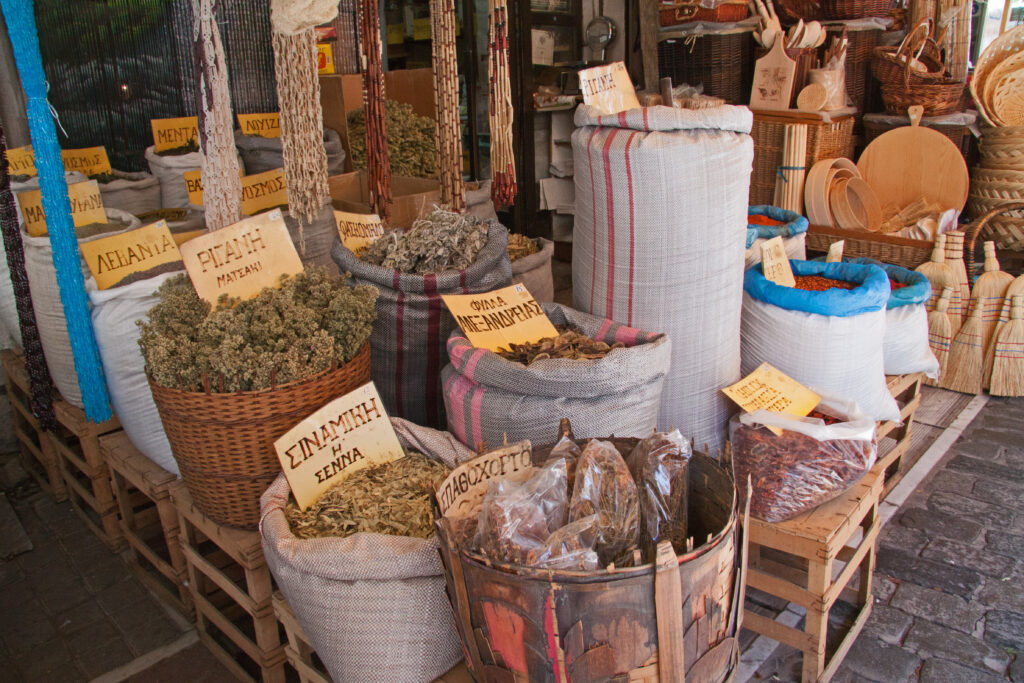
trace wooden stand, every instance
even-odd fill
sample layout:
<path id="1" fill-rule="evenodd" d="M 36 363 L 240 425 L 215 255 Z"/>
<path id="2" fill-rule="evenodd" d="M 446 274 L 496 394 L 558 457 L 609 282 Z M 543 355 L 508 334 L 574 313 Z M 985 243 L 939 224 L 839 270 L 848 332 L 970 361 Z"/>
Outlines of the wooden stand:
<path id="1" fill-rule="evenodd" d="M 189 586 L 196 613 L 196 625 L 200 638 L 217 658 L 241 680 L 261 680 L 265 683 L 283 683 L 285 676 L 284 664 L 286 659 L 272 602 L 272 578 L 263 554 L 259 534 L 217 524 L 196 508 L 183 482 L 178 481 L 170 486 L 170 494 L 178 513 L 180 525 L 179 536 L 186 562 Z M 236 660 L 236 655 L 245 655 L 254 665 L 248 669 Z"/>
<path id="2" fill-rule="evenodd" d="M 888 389 L 899 405 L 902 425 L 893 421 L 879 422 L 876 431 L 881 452 L 883 438 L 888 437 L 895 440 L 895 445 L 883 455 L 880 451 L 875 469 L 881 469 L 884 479 L 884 490 L 883 497 L 891 491 L 903 476 L 903 457 L 910 448 L 914 415 L 921 403 L 921 389 L 924 377 L 923 372 L 903 375 L 887 376 Z"/>
<path id="3" fill-rule="evenodd" d="M 883 482 L 880 468 L 876 467 L 846 494 L 794 519 L 777 524 L 750 518 L 748 585 L 806 608 L 805 625 L 803 631 L 784 625 L 748 610 L 743 613 L 745 628 L 803 651 L 803 683 L 830 680 L 867 620 L 872 608 L 871 579 L 875 561 L 875 546 L 880 526 L 878 508 Z M 856 606 L 856 616 L 832 654 L 827 657 L 827 630 L 829 613 L 839 597 Z M 834 563 L 846 563 L 834 579 Z M 859 576 L 857 587 L 852 587 L 853 576 Z"/>
<path id="4" fill-rule="evenodd" d="M 100 449 L 111 472 L 114 493 L 120 514 L 120 528 L 129 548 L 132 570 L 153 592 L 188 618 L 194 617 L 194 609 L 187 583 L 187 569 L 179 538 L 179 523 L 177 511 L 170 497 L 170 487 L 177 481 L 177 477 L 150 460 L 137 450 L 124 431 L 118 431 L 99 438 Z"/>
<path id="5" fill-rule="evenodd" d="M 23 353 L 20 349 L 0 351 L 0 362 L 6 375 L 6 391 L 11 408 L 14 434 L 18 440 L 22 466 L 39 483 L 40 487 L 52 496 L 59 502 L 67 499 L 67 492 L 56 455 L 39 422 L 31 410 L 29 380 Z"/>
<path id="6" fill-rule="evenodd" d="M 101 424 L 88 421 L 83 410 L 61 400 L 54 403 L 54 410 L 58 424 L 58 432 L 45 432 L 45 436 L 56 455 L 72 507 L 93 531 L 114 551 L 124 549 L 125 543 L 118 520 L 118 511 L 111 483 L 110 474 L 99 447 L 99 437 L 121 428 L 116 415 Z"/>

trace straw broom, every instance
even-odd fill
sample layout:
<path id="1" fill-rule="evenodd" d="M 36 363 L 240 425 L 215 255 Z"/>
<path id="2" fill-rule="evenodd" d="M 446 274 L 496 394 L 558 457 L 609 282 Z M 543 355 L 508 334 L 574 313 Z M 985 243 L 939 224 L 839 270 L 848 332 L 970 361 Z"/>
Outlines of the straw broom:
<path id="1" fill-rule="evenodd" d="M 966 319 L 969 313 L 969 304 L 971 297 L 969 281 L 963 257 L 965 234 L 961 231 L 948 231 L 946 235 L 946 261 L 952 270 L 959 285 L 959 298 L 955 297 L 951 300 L 949 313 L 955 336 L 960 327 Z"/>
<path id="2" fill-rule="evenodd" d="M 940 294 L 947 288 L 951 288 L 951 297 L 948 305 L 953 308 L 955 303 L 959 304 L 959 287 L 953 270 L 946 262 L 946 235 L 938 235 L 935 240 L 931 260 L 919 266 L 916 270 L 927 277 L 931 285 L 932 295 L 927 305 L 927 311 L 935 311 Z"/>
<path id="3" fill-rule="evenodd" d="M 953 339 L 950 349 L 945 380 L 940 384 L 945 388 L 963 393 L 976 394 L 981 393 L 984 370 L 984 359 L 985 351 L 983 334 L 982 307 L 977 305 Z"/>
<path id="4" fill-rule="evenodd" d="M 1014 278 L 1001 270 L 996 256 L 994 242 L 986 241 L 984 245 L 985 256 L 984 271 L 979 277 L 973 289 L 971 306 L 981 306 L 986 355 L 984 367 L 983 386 L 988 386 L 991 374 L 996 329 L 999 321 L 1007 291 Z"/>
<path id="5" fill-rule="evenodd" d="M 947 312 L 950 300 L 954 291 L 952 287 L 944 287 L 934 310 L 928 313 L 929 345 L 940 366 L 938 378 L 934 380 L 926 378 L 925 383 L 934 386 L 939 386 L 940 381 L 945 377 L 950 349 L 952 333 L 951 324 Z"/>
<path id="6" fill-rule="evenodd" d="M 990 394 L 998 396 L 1010 396 L 1014 397 L 1024 395 L 1024 316 L 1021 311 L 1024 307 L 1024 296 L 1018 294 L 1013 296 L 1011 306 L 1010 321 L 1002 325 L 995 344 L 994 366 L 992 372 Z"/>

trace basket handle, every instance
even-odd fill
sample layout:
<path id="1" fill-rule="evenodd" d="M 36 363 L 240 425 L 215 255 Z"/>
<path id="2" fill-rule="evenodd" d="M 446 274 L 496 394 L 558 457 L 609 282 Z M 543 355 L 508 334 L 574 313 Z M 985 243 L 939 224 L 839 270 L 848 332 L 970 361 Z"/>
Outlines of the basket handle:
<path id="1" fill-rule="evenodd" d="M 992 219 L 1001 213 L 1018 210 L 1024 210 L 1024 201 L 1019 201 L 1015 202 L 1010 202 L 994 208 L 988 211 L 967 227 L 967 238 L 965 241 L 965 262 L 968 274 L 974 273 L 975 260 L 974 253 L 977 239 L 982 233 Z"/>
<path id="2" fill-rule="evenodd" d="M 929 17 L 923 17 L 914 25 L 901 42 L 895 54 L 899 58 L 904 58 L 908 56 L 903 53 L 904 48 L 909 44 L 913 45 L 917 44 L 911 42 L 911 38 L 915 36 L 923 26 L 926 31 L 924 35 L 925 42 L 932 31 L 932 19 Z M 924 47 L 925 43 L 923 41 L 915 58 L 919 57 Z M 912 46 L 911 52 L 914 50 Z M 909 59 L 905 60 L 909 63 Z"/>

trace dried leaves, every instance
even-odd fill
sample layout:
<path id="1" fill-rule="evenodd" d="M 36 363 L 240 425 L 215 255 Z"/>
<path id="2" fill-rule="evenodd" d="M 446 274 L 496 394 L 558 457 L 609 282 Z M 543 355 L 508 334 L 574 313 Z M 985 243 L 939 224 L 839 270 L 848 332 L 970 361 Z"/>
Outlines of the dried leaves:
<path id="1" fill-rule="evenodd" d="M 197 139 L 193 138 L 187 142 L 180 146 L 159 151 L 155 151 L 155 154 L 159 156 L 178 156 L 200 151 Z"/>
<path id="2" fill-rule="evenodd" d="M 406 457 L 387 463 L 368 467 L 355 473 L 343 482 L 328 490 L 303 512 L 291 498 L 286 509 L 286 516 L 294 535 L 303 539 L 322 537 L 345 537 L 361 532 L 428 538 L 434 534 L 430 498 L 434 489 L 441 485 L 450 470 L 442 463 L 418 452 L 408 452 Z"/>
<path id="3" fill-rule="evenodd" d="M 399 229 L 389 231 L 379 238 L 360 255 L 361 260 L 405 273 L 425 274 L 438 273 L 449 270 L 462 270 L 474 263 L 479 253 L 488 241 L 488 223 L 475 217 L 436 208 L 431 214 L 414 222 L 411 228 L 405 232 Z"/>
<path id="4" fill-rule="evenodd" d="M 304 379 L 351 360 L 369 337 L 375 317 L 376 288 L 364 285 L 348 287 L 345 279 L 332 277 L 323 269 L 313 268 L 291 278 L 285 277 L 279 289 L 265 288 L 258 297 L 245 301 L 222 299 L 215 310 L 199 298 L 186 275 L 168 279 L 160 288 L 160 302 L 148 313 L 148 322 L 141 322 L 140 344 L 150 376 L 161 386 L 198 391 L 206 384 L 212 392 L 251 391 Z"/>
<path id="5" fill-rule="evenodd" d="M 435 177 L 437 173 L 436 123 L 432 118 L 417 115 L 411 105 L 388 99 L 385 104 L 388 155 L 393 175 L 419 177 Z M 349 140 L 353 166 L 358 170 L 366 169 L 365 128 L 365 111 L 361 108 L 348 113 Z"/>
<path id="6" fill-rule="evenodd" d="M 508 239 L 507 251 L 510 261 L 514 262 L 522 258 L 538 253 L 540 250 L 537 241 L 524 235 L 517 233 L 510 233 Z"/>
<path id="7" fill-rule="evenodd" d="M 556 337 L 547 337 L 534 342 L 519 344 L 510 344 L 511 349 L 496 351 L 503 358 L 529 366 L 535 361 L 552 358 L 579 360 L 604 358 L 614 348 L 624 348 L 625 344 L 618 342 L 610 346 L 605 342 L 593 340 L 578 329 L 568 325 L 557 325 L 556 329 L 561 333 Z"/>

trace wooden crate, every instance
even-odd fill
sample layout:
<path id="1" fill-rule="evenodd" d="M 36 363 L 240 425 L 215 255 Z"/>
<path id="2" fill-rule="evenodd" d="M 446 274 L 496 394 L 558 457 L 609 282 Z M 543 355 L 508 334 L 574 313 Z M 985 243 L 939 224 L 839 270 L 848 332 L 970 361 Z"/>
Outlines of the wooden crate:
<path id="1" fill-rule="evenodd" d="M 187 567 L 189 587 L 196 614 L 196 626 L 200 638 L 217 658 L 241 680 L 279 683 L 285 680 L 285 653 L 272 601 L 272 578 L 263 554 L 259 534 L 218 524 L 198 510 L 183 482 L 179 480 L 170 486 L 170 494 L 179 515 L 179 536 Z"/>
<path id="2" fill-rule="evenodd" d="M 750 630 L 803 651 L 802 681 L 830 681 L 867 620 L 872 608 L 871 579 L 875 561 L 875 547 L 880 525 L 878 506 L 883 486 L 882 467 L 875 467 L 845 494 L 807 513 L 781 523 L 772 523 L 750 518 L 749 562 L 747 585 L 806 608 L 805 626 L 802 630 L 787 626 L 748 610 L 744 612 L 743 625 Z M 827 630 L 830 612 L 839 598 L 855 606 L 856 616 L 832 649 L 828 647 Z M 839 564 L 843 566 L 835 578 L 833 568 Z"/>
<path id="3" fill-rule="evenodd" d="M 285 630 L 288 641 L 284 648 L 289 663 L 298 674 L 301 683 L 328 683 L 332 680 L 323 665 L 316 656 L 315 652 L 309 643 L 308 639 L 283 595 L 280 591 L 276 591 L 273 596 L 274 611 Z M 474 683 L 464 662 L 458 664 L 432 683 Z"/>
<path id="4" fill-rule="evenodd" d="M 54 410 L 58 425 L 57 432 L 46 431 L 45 436 L 56 456 L 72 508 L 111 550 L 122 550 L 126 544 L 119 525 L 117 504 L 114 498 L 110 474 L 99 446 L 99 437 L 121 429 L 116 415 L 99 424 L 89 421 L 82 409 L 61 400 L 54 403 Z"/>
<path id="5" fill-rule="evenodd" d="M 177 480 L 177 476 L 165 470 L 142 454 L 132 443 L 124 431 L 117 431 L 99 438 L 100 449 L 110 470 L 114 493 L 120 515 L 119 524 L 128 546 L 133 571 L 155 594 L 188 618 L 195 614 L 187 583 L 187 569 L 179 538 L 179 523 L 177 511 L 170 497 L 170 488 Z"/>
<path id="6" fill-rule="evenodd" d="M 875 469 L 880 467 L 883 475 L 884 489 L 883 498 L 893 489 L 903 476 L 903 457 L 907 452 L 911 443 L 914 416 L 921 403 L 921 389 L 924 378 L 923 372 L 903 375 L 887 376 L 888 389 L 899 405 L 902 424 L 894 421 L 879 422 L 876 432 L 879 443 L 879 459 Z"/>

